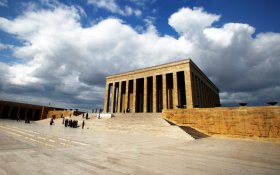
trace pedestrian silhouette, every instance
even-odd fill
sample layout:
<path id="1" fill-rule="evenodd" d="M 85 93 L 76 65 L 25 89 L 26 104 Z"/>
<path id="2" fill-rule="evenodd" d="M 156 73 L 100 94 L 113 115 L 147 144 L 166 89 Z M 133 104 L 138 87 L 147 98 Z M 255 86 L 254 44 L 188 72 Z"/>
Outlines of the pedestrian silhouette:
<path id="1" fill-rule="evenodd" d="M 85 121 L 83 119 L 82 125 L 82 129 L 84 129 Z"/>

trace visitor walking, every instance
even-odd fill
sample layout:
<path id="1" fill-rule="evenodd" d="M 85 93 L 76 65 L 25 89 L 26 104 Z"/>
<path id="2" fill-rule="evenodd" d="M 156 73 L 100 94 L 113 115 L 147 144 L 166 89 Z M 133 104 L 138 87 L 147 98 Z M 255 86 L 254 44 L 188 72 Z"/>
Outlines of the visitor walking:
<path id="1" fill-rule="evenodd" d="M 88 112 L 86 115 L 86 119 L 88 119 Z"/>
<path id="2" fill-rule="evenodd" d="M 83 119 L 82 125 L 82 129 L 84 129 L 85 121 Z"/>

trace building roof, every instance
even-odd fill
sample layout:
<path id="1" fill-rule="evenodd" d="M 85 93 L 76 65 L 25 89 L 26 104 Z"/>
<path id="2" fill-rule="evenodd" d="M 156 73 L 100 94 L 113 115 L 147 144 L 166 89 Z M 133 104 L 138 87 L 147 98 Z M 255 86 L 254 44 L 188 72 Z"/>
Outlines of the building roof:
<path id="1" fill-rule="evenodd" d="M 179 64 L 192 62 L 193 63 L 191 60 L 192 59 L 187 58 L 189 59 L 184 59 L 176 61 L 166 63 L 158 65 L 142 68 L 129 71 L 120 73 L 114 74 L 111 75 L 106 77 L 107 78 L 105 79 L 110 78 L 117 76 L 121 76 L 129 74 L 142 72 L 153 69 L 158 68 L 167 67 L 171 65 L 174 65 Z"/>

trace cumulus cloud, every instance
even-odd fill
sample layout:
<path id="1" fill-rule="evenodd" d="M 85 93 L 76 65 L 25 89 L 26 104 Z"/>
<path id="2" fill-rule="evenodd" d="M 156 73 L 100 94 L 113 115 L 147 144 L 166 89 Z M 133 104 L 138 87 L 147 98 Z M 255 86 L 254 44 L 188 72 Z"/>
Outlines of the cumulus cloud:
<path id="1" fill-rule="evenodd" d="M 207 27 L 211 26 L 213 22 L 218 21 L 220 17 L 219 15 L 211 14 L 208 13 L 203 10 L 203 8 L 196 8 L 193 10 L 189 8 L 182 8 L 177 12 L 171 15 L 168 21 L 169 25 L 173 27 L 179 34 L 182 34 L 189 38 L 194 36 L 201 35 L 202 30 Z"/>
<path id="2" fill-rule="evenodd" d="M 0 17 L 0 29 L 11 34 L 22 41 L 23 45 L 13 48 L 13 56 L 25 60 L 11 64 L 0 63 L 1 82 L 0 89 L 6 98 L 14 96 L 21 100 L 27 97 L 34 97 L 31 101 L 37 99 L 46 104 L 53 100 L 55 104 L 73 106 L 77 108 L 89 108 L 102 107 L 105 83 L 105 77 L 108 75 L 143 67 L 151 66 L 188 57 L 192 58 L 221 90 L 222 103 L 234 103 L 239 100 L 251 102 L 270 100 L 279 100 L 280 96 L 279 91 L 280 83 L 277 77 L 280 73 L 279 51 L 280 47 L 280 33 L 261 33 L 253 37 L 255 29 L 248 24 L 228 23 L 219 28 L 213 27 L 213 23 L 220 19 L 219 15 L 207 13 L 201 8 L 183 8 L 169 17 L 169 24 L 181 35 L 177 38 L 168 35 L 160 36 L 152 23 L 147 23 L 146 29 L 140 33 L 121 20 L 114 18 L 107 18 L 86 28 L 81 25 L 81 15 L 78 8 L 74 6 L 59 5 L 53 8 L 37 10 L 29 10 L 22 15 L 12 19 Z M 192 27 L 196 27 L 194 31 Z"/>
<path id="3" fill-rule="evenodd" d="M 222 102 L 228 103 L 232 102 L 241 101 L 253 102 L 255 104 L 265 104 L 265 101 L 274 100 L 279 101 L 280 97 L 279 88 L 280 83 L 277 77 L 280 73 L 280 54 L 279 50 L 280 44 L 280 33 L 260 33 L 253 37 L 256 29 L 248 24 L 234 23 L 227 23 L 219 28 L 213 27 L 213 23 L 219 20 L 220 16 L 215 14 L 210 14 L 206 12 L 201 8 L 183 8 L 169 17 L 169 23 L 180 35 L 192 45 L 192 50 L 188 53 L 194 60 L 214 81 L 222 91 Z M 264 93 L 266 89 L 271 89 L 270 97 L 266 97 Z"/>
<path id="4" fill-rule="evenodd" d="M 83 28 L 80 23 L 80 17 L 78 11 L 75 7 L 60 6 L 52 9 L 44 10 L 29 11 L 18 17 L 11 20 L 0 17 L 0 28 L 5 31 L 15 36 L 23 42 L 23 46 L 18 47 L 14 49 L 14 56 L 25 61 L 7 66 L 5 73 L 6 77 L 1 90 L 7 93 L 11 90 L 11 86 L 30 87 L 34 90 L 44 93 L 51 98 L 57 99 L 55 94 L 65 94 L 65 98 L 69 98 L 70 94 L 76 101 L 92 99 L 91 103 L 94 101 L 96 105 L 102 105 L 104 92 L 105 76 L 111 74 L 165 62 L 171 59 L 181 58 L 185 57 L 187 47 L 170 36 L 162 37 L 158 36 L 155 27 L 150 26 L 148 30 L 140 34 L 136 32 L 133 28 L 118 19 L 109 18 L 101 21 L 87 28 Z M 152 60 L 150 58 L 158 58 Z M 61 98 L 62 95 L 57 96 Z"/>

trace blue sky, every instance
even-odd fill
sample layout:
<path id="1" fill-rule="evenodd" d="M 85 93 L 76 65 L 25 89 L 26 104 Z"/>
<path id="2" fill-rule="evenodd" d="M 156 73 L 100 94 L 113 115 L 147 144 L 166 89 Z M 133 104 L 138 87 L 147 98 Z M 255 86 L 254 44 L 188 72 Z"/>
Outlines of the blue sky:
<path id="1" fill-rule="evenodd" d="M 182 59 L 183 58 L 191 58 L 210 78 L 221 90 L 221 100 L 223 105 L 232 105 L 245 101 L 252 105 L 265 105 L 267 101 L 280 101 L 280 82 L 278 76 L 280 72 L 280 27 L 279 23 L 280 15 L 280 0 L 237 0 L 233 1 L 219 0 L 176 0 L 172 1 L 152 0 L 89 0 L 69 1 L 44 0 L 32 1 L 0 0 L 0 99 L 22 101 L 46 105 L 50 103 L 60 107 L 89 109 L 103 106 L 104 87 L 105 79 L 107 75 Z"/>

